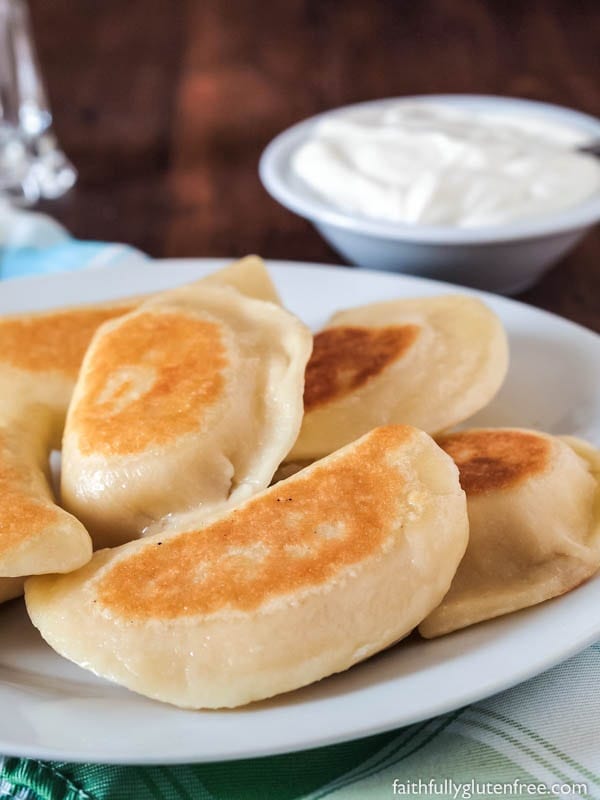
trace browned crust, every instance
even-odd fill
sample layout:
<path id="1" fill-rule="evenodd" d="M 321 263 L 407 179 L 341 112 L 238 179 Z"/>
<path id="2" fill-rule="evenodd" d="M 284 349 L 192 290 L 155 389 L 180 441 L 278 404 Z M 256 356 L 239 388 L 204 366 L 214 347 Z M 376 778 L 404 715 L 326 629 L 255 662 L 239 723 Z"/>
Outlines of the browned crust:
<path id="1" fill-rule="evenodd" d="M 550 440 L 532 433 L 522 431 L 497 429 L 458 432 L 438 438 L 438 443 L 453 459 L 459 468 L 461 485 L 467 494 L 471 496 L 487 492 L 507 489 L 517 485 L 535 475 L 542 473 L 548 466 L 552 447 Z"/>
<path id="2" fill-rule="evenodd" d="M 57 371 L 70 378 L 76 379 L 83 357 L 96 330 L 103 322 L 129 312 L 134 306 L 122 304 L 108 307 L 103 307 L 66 309 L 40 314 L 25 316 L 0 318 L 0 361 L 16 368 L 32 372 L 42 372 Z"/>
<path id="3" fill-rule="evenodd" d="M 319 465 L 278 484 L 203 530 L 174 535 L 162 541 L 156 539 L 134 554 L 119 561 L 99 581 L 96 598 L 107 608 L 126 619 L 141 618 L 164 619 L 214 613 L 224 609 L 250 611 L 270 600 L 322 585 L 345 568 L 359 563 L 381 550 L 383 540 L 390 532 L 390 522 L 400 514 L 405 482 L 397 468 L 382 468 L 382 453 L 399 448 L 415 431 L 404 426 L 389 426 L 375 431 L 341 457 Z"/>
<path id="4" fill-rule="evenodd" d="M 307 366 L 304 399 L 305 410 L 309 411 L 339 398 L 364 385 L 379 374 L 389 365 L 403 356 L 416 340 L 420 328 L 415 324 L 388 326 L 378 328 L 350 326 L 328 328 L 315 335 L 312 355 Z"/>
<path id="5" fill-rule="evenodd" d="M 39 534 L 48 526 L 57 521 L 58 511 L 56 507 L 40 498 L 32 482 L 31 474 L 32 466 L 28 461 L 21 461 L 19 455 L 5 433 L 0 431 L 0 555 L 12 550 L 28 538 Z"/>
<path id="6" fill-rule="evenodd" d="M 125 318 L 111 330 L 103 331 L 86 366 L 82 393 L 73 411 L 70 424 L 78 437 L 80 451 L 85 455 L 95 453 L 124 455 L 139 452 L 151 445 L 160 445 L 199 428 L 205 409 L 214 404 L 222 393 L 227 360 L 219 325 L 179 312 L 148 309 Z"/>

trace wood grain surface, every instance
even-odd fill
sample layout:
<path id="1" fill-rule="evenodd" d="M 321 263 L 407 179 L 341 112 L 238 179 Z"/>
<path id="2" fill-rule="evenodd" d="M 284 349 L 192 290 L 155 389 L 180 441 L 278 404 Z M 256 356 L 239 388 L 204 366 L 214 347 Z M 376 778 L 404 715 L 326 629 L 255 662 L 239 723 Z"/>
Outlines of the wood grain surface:
<path id="1" fill-rule="evenodd" d="M 598 69 L 600 14 L 596 0 L 340 0 L 131 0 L 52 0 L 30 0 L 35 36 L 61 143 L 80 171 L 79 183 L 65 198 L 43 206 L 80 238 L 128 242 L 155 256 L 236 256 L 255 251 L 266 257 L 341 263 L 339 258 L 307 223 L 276 204 L 262 189 L 256 172 L 261 150 L 275 134 L 296 121 L 330 107 L 378 97 L 435 92 L 490 93 L 525 97 L 563 104 L 600 116 Z M 597 228 L 577 249 L 521 298 L 600 331 L 600 232 Z"/>

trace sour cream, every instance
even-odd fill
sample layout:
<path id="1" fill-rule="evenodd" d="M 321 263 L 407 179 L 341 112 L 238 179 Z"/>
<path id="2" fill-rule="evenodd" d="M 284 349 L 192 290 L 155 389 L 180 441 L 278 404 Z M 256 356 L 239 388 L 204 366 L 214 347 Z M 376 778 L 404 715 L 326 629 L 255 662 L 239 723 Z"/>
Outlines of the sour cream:
<path id="1" fill-rule="evenodd" d="M 590 138 L 580 131 L 543 117 L 514 112 L 485 112 L 426 102 L 400 103 L 390 105 L 358 108 L 325 117 L 292 156 L 292 171 L 318 196 L 336 209 L 365 217 L 406 224 L 469 227 L 497 225 L 549 215 L 581 203 L 600 190 L 600 162 L 592 156 L 576 152 L 575 148 Z"/>

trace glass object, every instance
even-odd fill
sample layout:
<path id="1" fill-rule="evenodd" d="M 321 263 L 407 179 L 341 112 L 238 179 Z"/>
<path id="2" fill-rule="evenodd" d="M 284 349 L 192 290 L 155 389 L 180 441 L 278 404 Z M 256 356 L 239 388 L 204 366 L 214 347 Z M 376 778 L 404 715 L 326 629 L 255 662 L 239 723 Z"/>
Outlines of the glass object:
<path id="1" fill-rule="evenodd" d="M 41 198 L 56 198 L 69 189 L 76 181 L 76 171 L 59 147 L 51 129 L 52 118 L 42 80 L 31 33 L 28 9 L 24 0 L 0 0 L 0 197 L 21 205 L 32 205 Z"/>

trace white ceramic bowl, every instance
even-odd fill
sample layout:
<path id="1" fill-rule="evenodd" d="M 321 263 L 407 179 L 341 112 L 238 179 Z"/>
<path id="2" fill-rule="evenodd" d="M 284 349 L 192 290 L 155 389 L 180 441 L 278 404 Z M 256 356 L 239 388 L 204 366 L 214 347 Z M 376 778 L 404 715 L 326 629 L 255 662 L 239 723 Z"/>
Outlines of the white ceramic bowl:
<path id="1" fill-rule="evenodd" d="M 536 282 L 542 274 L 573 248 L 593 225 L 600 220 L 600 191 L 585 202 L 561 212 L 527 221 L 487 227 L 467 228 L 440 226 L 410 225 L 370 219 L 340 211 L 321 199 L 293 173 L 290 164 L 291 155 L 310 134 L 313 128 L 323 117 L 343 113 L 350 107 L 344 107 L 315 116 L 290 128 L 275 138 L 263 152 L 259 168 L 261 180 L 269 193 L 285 207 L 311 221 L 323 237 L 349 262 L 363 267 L 395 271 L 439 279 L 505 294 L 517 293 Z M 373 101 L 361 106 L 379 106 L 420 100 L 488 111 L 514 111 L 530 114 L 579 129 L 592 140 L 600 139 L 600 120 L 576 111 L 553 105 L 520 99 L 472 95 L 426 95 Z"/>

